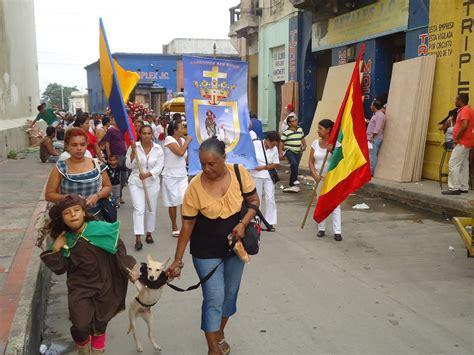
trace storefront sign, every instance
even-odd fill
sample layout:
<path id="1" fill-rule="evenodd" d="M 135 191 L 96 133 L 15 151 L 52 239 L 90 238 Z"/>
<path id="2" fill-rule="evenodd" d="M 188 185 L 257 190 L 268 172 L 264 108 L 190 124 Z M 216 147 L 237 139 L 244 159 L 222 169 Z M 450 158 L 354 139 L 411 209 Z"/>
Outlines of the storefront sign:
<path id="1" fill-rule="evenodd" d="M 285 68 L 285 61 L 286 55 L 285 50 L 285 46 L 280 46 L 272 49 L 273 59 L 273 82 L 276 82 L 285 81 L 286 77 Z"/>
<path id="2" fill-rule="evenodd" d="M 157 80 L 159 79 L 164 80 L 168 80 L 170 79 L 169 74 L 168 72 L 159 72 L 155 71 L 145 72 L 141 71 L 143 72 L 139 72 L 140 78 L 140 80 Z"/>
<path id="3" fill-rule="evenodd" d="M 409 0 L 381 0 L 375 3 L 350 12 L 346 14 L 329 19 L 326 29 L 322 23 L 317 23 L 313 24 L 312 50 L 314 51 L 341 46 L 352 43 L 360 42 L 367 39 L 373 38 L 407 29 L 409 10 Z"/>
<path id="4" fill-rule="evenodd" d="M 289 36 L 289 80 L 291 80 L 296 81 L 296 77 L 297 55 L 297 36 L 298 30 L 294 29 L 290 31 Z"/>

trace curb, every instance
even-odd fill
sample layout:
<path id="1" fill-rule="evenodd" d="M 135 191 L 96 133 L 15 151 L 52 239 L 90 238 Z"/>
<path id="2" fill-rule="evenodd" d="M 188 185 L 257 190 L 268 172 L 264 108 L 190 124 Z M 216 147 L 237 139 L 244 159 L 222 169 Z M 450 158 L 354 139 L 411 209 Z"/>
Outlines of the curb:
<path id="1" fill-rule="evenodd" d="M 423 210 L 437 214 L 450 217 L 457 216 L 465 216 L 470 217 L 474 213 L 473 209 L 466 200 L 448 199 L 440 196 L 408 190 L 403 188 L 402 185 L 394 185 L 379 183 L 371 181 L 357 191 L 359 193 L 363 195 L 379 197 L 406 205 L 414 208 Z M 299 172 L 311 176 L 309 169 L 300 167 Z"/>
<path id="2" fill-rule="evenodd" d="M 431 212 L 437 214 L 450 217 L 459 216 L 472 216 L 473 212 L 467 201 L 461 200 L 453 200 L 444 198 L 440 196 L 435 196 L 417 192 L 375 183 L 370 182 L 357 191 L 362 194 L 379 197 L 394 201 L 419 209 Z"/>
<path id="3" fill-rule="evenodd" d="M 41 250 L 35 246 L 37 237 L 36 224 L 39 216 L 46 211 L 48 203 L 44 199 L 44 190 L 36 206 L 21 243 L 14 258 L 9 276 L 5 284 L 4 290 L 7 290 L 5 297 L 5 302 L 10 310 L 7 314 L 2 315 L 2 322 L 10 324 L 9 336 L 6 343 L 5 354 L 33 354 L 38 353 L 45 309 L 50 273 L 44 266 L 39 257 Z"/>

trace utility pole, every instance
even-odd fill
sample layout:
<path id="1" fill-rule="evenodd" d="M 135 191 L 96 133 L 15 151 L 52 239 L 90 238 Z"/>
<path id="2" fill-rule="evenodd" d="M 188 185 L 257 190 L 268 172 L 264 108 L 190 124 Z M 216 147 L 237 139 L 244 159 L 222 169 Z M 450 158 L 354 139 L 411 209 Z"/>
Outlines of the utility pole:
<path id="1" fill-rule="evenodd" d="M 213 48 L 213 57 L 216 58 L 216 44 L 214 41 Z"/>
<path id="2" fill-rule="evenodd" d="M 60 85 L 61 89 L 61 100 L 62 105 L 61 107 L 63 111 L 64 109 L 64 98 L 63 87 L 64 86 Z"/>

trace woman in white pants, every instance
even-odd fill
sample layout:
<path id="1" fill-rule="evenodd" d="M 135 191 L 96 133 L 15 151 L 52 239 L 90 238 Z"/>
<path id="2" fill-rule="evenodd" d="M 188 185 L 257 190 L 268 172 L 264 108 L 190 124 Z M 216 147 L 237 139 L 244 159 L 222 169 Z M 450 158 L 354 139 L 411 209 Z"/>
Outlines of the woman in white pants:
<path id="1" fill-rule="evenodd" d="M 177 207 L 182 205 L 184 194 L 188 185 L 188 179 L 186 167 L 187 153 L 188 146 L 192 139 L 189 135 L 184 139 L 184 130 L 183 123 L 178 120 L 172 120 L 167 129 L 168 136 L 164 139 L 164 169 L 162 173 L 163 183 L 162 197 L 164 206 L 168 207 L 172 228 L 172 237 L 179 237 L 179 231 L 177 223 Z"/>
<path id="2" fill-rule="evenodd" d="M 327 173 L 330 163 L 330 159 L 327 160 L 322 174 L 320 176 L 321 169 L 328 147 L 328 140 L 334 124 L 330 119 L 324 119 L 319 122 L 318 129 L 318 134 L 320 138 L 316 140 L 312 143 L 309 159 L 309 168 L 314 179 L 319 182 L 317 193 L 319 195 L 323 184 L 322 183 Z M 341 218 L 341 209 L 339 205 L 332 213 L 333 227 L 334 237 L 336 241 L 342 241 Z M 318 224 L 318 230 L 317 237 L 321 238 L 325 236 L 326 224 L 326 220 L 325 220 Z"/>
<path id="3" fill-rule="evenodd" d="M 255 183 L 256 188 L 260 201 L 263 201 L 263 192 L 265 195 L 265 209 L 264 216 L 268 223 L 272 225 L 271 231 L 275 231 L 275 226 L 277 223 L 277 211 L 274 193 L 275 193 L 274 183 L 273 182 L 268 171 L 277 168 L 280 162 L 279 161 L 278 146 L 280 142 L 280 134 L 274 130 L 266 133 L 264 141 L 257 140 L 253 141 L 256 154 L 257 166 L 251 173 Z"/>
<path id="4" fill-rule="evenodd" d="M 145 234 L 146 228 L 146 241 L 149 245 L 154 242 L 152 237 L 155 227 L 156 210 L 160 185 L 160 179 L 159 175 L 163 169 L 164 159 L 164 154 L 162 148 L 157 144 L 153 142 L 153 130 L 151 126 L 142 126 L 139 133 L 140 141 L 136 143 L 132 143 L 126 154 L 126 167 L 132 170 L 128 182 L 130 192 L 133 206 L 133 219 L 134 233 L 136 237 L 135 250 L 141 250 L 143 246 L 141 240 L 141 236 Z M 147 206 L 143 184 L 146 184 L 151 210 Z M 138 171 L 137 156 L 141 164 L 142 173 Z M 132 149 L 133 145 L 135 147 L 136 157 Z"/>

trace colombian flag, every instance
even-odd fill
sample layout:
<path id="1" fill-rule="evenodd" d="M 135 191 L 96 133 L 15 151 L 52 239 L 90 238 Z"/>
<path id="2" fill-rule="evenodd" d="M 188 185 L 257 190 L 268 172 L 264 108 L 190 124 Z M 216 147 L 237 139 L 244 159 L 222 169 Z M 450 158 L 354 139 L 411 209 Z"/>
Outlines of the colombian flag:
<path id="1" fill-rule="evenodd" d="M 135 72 L 125 70 L 119 65 L 117 61 L 112 59 L 102 19 L 100 19 L 100 36 L 99 41 L 100 57 L 99 61 L 100 67 L 100 73 L 104 92 L 108 100 L 109 106 L 121 132 L 124 134 L 127 141 L 131 138 L 136 141 L 136 135 L 133 123 L 127 114 L 125 104 L 128 100 L 130 94 L 141 77 Z"/>
<path id="2" fill-rule="evenodd" d="M 319 223 L 327 218 L 337 206 L 343 202 L 347 196 L 369 182 L 371 178 L 369 159 L 368 143 L 366 133 L 366 127 L 362 102 L 362 96 L 359 72 L 360 62 L 365 46 L 363 46 L 356 62 L 352 76 L 328 142 L 334 146 L 332 157 L 329 164 L 328 172 L 324 180 L 314 213 L 313 218 Z"/>

